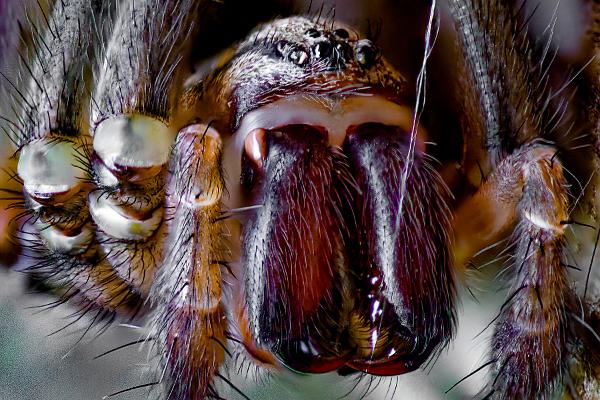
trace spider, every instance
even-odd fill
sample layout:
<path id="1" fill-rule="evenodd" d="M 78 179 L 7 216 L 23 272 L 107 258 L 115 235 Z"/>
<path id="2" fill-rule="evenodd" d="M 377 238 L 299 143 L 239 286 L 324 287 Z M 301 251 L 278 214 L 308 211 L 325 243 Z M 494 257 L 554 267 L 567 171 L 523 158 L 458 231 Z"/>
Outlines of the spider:
<path id="1" fill-rule="evenodd" d="M 452 95 L 459 115 L 447 124 L 427 106 L 428 70 L 444 71 L 428 64 L 440 24 L 438 3 L 429 1 L 419 75 L 409 78 L 390 63 L 371 36 L 343 23 L 322 8 L 260 24 L 236 43 L 210 58 L 211 45 L 197 45 L 208 33 L 203 24 L 220 2 L 181 0 L 144 0 L 120 3 L 73 0 L 54 3 L 22 38 L 31 50 L 22 56 L 22 73 L 15 78 L 2 75 L 12 103 L 3 110 L 3 128 L 16 147 L 15 166 L 4 187 L 7 214 L 20 210 L 12 224 L 28 257 L 26 270 L 60 297 L 57 303 L 72 302 L 95 323 L 107 325 L 117 318 L 148 322 L 147 345 L 158 358 L 159 398 L 182 399 L 222 398 L 216 382 L 230 383 L 222 366 L 228 356 L 246 357 L 261 371 L 362 376 L 394 376 L 412 372 L 434 361 L 453 338 L 456 329 L 457 287 L 464 276 L 478 272 L 485 257 L 505 260 L 499 274 L 507 288 L 506 300 L 491 321 L 490 378 L 480 397 L 506 399 L 565 397 L 600 398 L 597 294 L 592 269 L 597 243 L 594 198 L 598 143 L 599 63 L 594 58 L 568 76 L 551 48 L 552 21 L 541 40 L 529 32 L 527 12 L 501 0 L 448 0 L 446 6 L 455 31 Z M 598 54 L 600 5 L 593 1 L 588 32 L 590 54 Z M 16 243 L 14 238 L 1 242 L 5 253 Z M 591 255 L 577 247 L 591 239 Z"/>

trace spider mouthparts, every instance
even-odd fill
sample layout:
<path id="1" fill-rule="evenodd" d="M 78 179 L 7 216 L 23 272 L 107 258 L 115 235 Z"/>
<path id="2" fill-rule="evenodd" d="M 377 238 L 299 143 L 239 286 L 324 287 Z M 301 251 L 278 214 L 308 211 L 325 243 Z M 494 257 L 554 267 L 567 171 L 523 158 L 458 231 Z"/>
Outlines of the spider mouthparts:
<path id="1" fill-rule="evenodd" d="M 346 365 L 352 359 L 352 351 L 346 350 L 344 355 L 340 349 L 330 347 L 339 347 L 345 341 L 335 342 L 329 342 L 326 340 L 314 340 L 317 339 L 308 335 L 300 338 L 295 338 L 280 342 L 276 346 L 276 353 L 286 367 L 297 372 L 308 373 L 325 373 L 337 370 Z M 324 346 L 327 342 L 328 346 Z"/>
<path id="2" fill-rule="evenodd" d="M 359 305 L 354 311 L 350 319 L 349 335 L 356 348 L 352 358 L 346 365 L 352 368 L 372 375 L 389 376 L 402 374 L 413 371 L 429 358 L 430 354 L 439 344 L 438 338 L 429 338 L 424 334 L 415 333 L 409 322 L 409 316 L 396 314 L 395 308 L 386 300 L 384 296 L 371 293 L 372 294 L 358 299 Z M 371 291 L 375 292 L 372 286 Z"/>
<path id="3" fill-rule="evenodd" d="M 430 278 L 435 270 L 447 271 L 450 266 L 446 239 L 448 218 L 443 198 L 436 189 L 434 171 L 423 166 L 422 156 L 417 151 L 404 195 L 400 185 L 407 162 L 410 137 L 402 127 L 367 122 L 349 126 L 343 148 L 331 146 L 325 128 L 319 125 L 290 124 L 267 130 L 257 127 L 244 138 L 244 157 L 254 165 L 247 169 L 254 171 L 249 193 L 251 204 L 263 204 L 244 227 L 242 259 L 245 281 L 247 324 L 257 346 L 270 352 L 286 366 L 295 371 L 307 373 L 323 373 L 347 367 L 375 375 L 395 375 L 415 370 L 450 337 L 452 330 L 453 317 L 446 307 L 453 302 L 453 283 L 450 275 L 442 287 Z M 424 227 L 416 199 L 427 204 L 436 219 Z M 437 254 L 421 254 L 436 242 Z M 406 205 L 401 204 L 402 195 L 406 196 Z"/>
<path id="4" fill-rule="evenodd" d="M 300 337 L 303 328 L 315 313 L 326 312 L 331 306 L 327 300 L 334 296 L 334 290 L 336 254 L 341 247 L 341 223 L 336 212 L 337 204 L 330 191 L 336 184 L 331 151 L 323 134 L 313 127 L 302 125 L 293 125 L 266 134 L 267 156 L 262 175 L 253 189 L 253 203 L 264 204 L 243 229 L 243 262 L 246 266 L 245 275 L 248 313 L 250 329 L 260 344 L 273 344 L 283 337 Z M 281 320 L 288 320 L 289 324 L 280 324 Z"/>
<path id="5" fill-rule="evenodd" d="M 380 95 L 365 92 L 359 96 L 305 96 L 301 95 L 286 97 L 263 106 L 248 113 L 243 117 L 235 134 L 237 154 L 241 154 L 243 148 L 252 159 L 255 154 L 261 153 L 260 147 L 254 147 L 252 140 L 247 141 L 248 136 L 262 130 L 267 131 L 273 131 L 289 125 L 304 125 L 316 127 L 326 133 L 329 145 L 341 147 L 346 139 L 347 132 L 353 127 L 368 123 L 378 123 L 386 125 L 399 127 L 405 132 L 410 132 L 412 127 L 413 113 L 412 109 L 405 105 L 398 104 Z M 423 152 L 426 139 L 424 130 L 417 129 L 417 149 Z"/>
<path id="6" fill-rule="evenodd" d="M 350 166 L 361 194 L 356 196 L 357 229 L 352 240 L 358 244 L 350 257 L 355 284 L 358 289 L 357 303 L 352 320 L 351 333 L 358 344 L 359 352 L 350 365 L 365 372 L 378 375 L 395 375 L 416 369 L 437 349 L 452 336 L 454 320 L 453 312 L 454 288 L 448 239 L 449 215 L 439 177 L 426 163 L 420 153 L 416 152 L 413 159 L 408 158 L 408 137 L 397 131 L 401 128 L 369 123 L 358 127 L 349 134 L 343 149 L 348 156 Z M 410 162 L 412 166 L 409 174 L 403 175 Z"/>
<path id="7" fill-rule="evenodd" d="M 266 157 L 266 132 L 263 128 L 258 128 L 250 132 L 244 142 L 244 149 L 249 158 L 253 161 L 258 168 L 262 168 Z"/>

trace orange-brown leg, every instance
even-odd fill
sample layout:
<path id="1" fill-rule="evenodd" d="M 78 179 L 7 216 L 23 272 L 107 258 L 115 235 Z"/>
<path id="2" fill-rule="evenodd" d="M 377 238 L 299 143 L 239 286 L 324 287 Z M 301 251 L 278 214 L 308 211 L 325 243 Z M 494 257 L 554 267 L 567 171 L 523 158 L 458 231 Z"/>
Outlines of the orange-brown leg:
<path id="1" fill-rule="evenodd" d="M 168 179 L 166 204 L 169 235 L 166 240 L 165 259 L 153 286 L 151 298 L 157 309 L 152 324 L 152 336 L 156 338 L 156 348 L 167 371 L 167 380 L 170 387 L 166 399 L 202 399 L 217 393 L 213 384 L 226 352 L 226 334 L 227 322 L 222 302 L 221 267 L 218 261 L 224 258 L 224 235 L 221 218 L 221 198 L 224 188 L 221 166 L 222 143 L 219 134 L 204 124 L 193 124 L 180 131 L 176 141 Z"/>

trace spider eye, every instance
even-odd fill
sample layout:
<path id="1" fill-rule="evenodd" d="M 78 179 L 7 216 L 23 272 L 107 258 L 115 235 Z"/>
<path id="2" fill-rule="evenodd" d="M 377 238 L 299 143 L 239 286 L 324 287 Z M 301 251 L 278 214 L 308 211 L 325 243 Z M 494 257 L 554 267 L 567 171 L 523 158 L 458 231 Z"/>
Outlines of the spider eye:
<path id="1" fill-rule="evenodd" d="M 303 66 L 307 64 L 309 59 L 309 56 L 307 51 L 302 48 L 298 47 L 296 47 L 290 51 L 288 58 L 290 61 L 299 66 Z"/>
<path id="2" fill-rule="evenodd" d="M 299 66 L 303 66 L 307 64 L 309 60 L 309 55 L 306 49 L 301 45 L 289 42 L 285 40 L 280 40 L 275 43 L 275 51 L 278 57 L 282 58 L 295 64 Z"/>
<path id="3" fill-rule="evenodd" d="M 328 41 L 320 41 L 313 46 L 312 51 L 314 55 L 315 58 L 320 59 L 327 59 L 331 56 L 333 51 L 333 47 L 331 43 Z"/>
<path id="4" fill-rule="evenodd" d="M 285 57 L 287 50 L 288 45 L 289 47 L 289 42 L 286 40 L 280 40 L 275 43 L 275 49 L 279 57 Z"/>
<path id="5" fill-rule="evenodd" d="M 360 66 L 364 68 L 368 68 L 374 65 L 377 59 L 378 53 L 377 49 L 373 43 L 369 40 L 365 39 L 359 41 L 356 46 L 355 51 L 355 58 L 357 62 Z"/>
<path id="6" fill-rule="evenodd" d="M 321 32 L 315 28 L 309 28 L 304 34 L 312 38 L 317 38 L 321 36 Z"/>
<path id="7" fill-rule="evenodd" d="M 347 30 L 342 28 L 341 28 L 334 30 L 334 34 L 338 37 L 342 39 L 347 39 L 349 38 L 349 34 Z"/>

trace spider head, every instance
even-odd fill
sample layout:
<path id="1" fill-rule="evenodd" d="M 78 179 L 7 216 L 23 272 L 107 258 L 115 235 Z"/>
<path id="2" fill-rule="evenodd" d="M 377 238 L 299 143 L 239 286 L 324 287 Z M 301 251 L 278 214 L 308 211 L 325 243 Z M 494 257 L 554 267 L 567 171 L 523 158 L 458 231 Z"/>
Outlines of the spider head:
<path id="1" fill-rule="evenodd" d="M 203 109 L 219 110 L 216 125 L 229 132 L 224 157 L 230 208 L 253 206 L 254 211 L 243 224 L 238 240 L 244 297 L 240 300 L 250 348 L 264 348 L 290 368 L 302 372 L 323 372 L 348 368 L 378 375 L 396 375 L 416 369 L 452 337 L 454 318 L 454 287 L 449 246 L 450 212 L 446 202 L 447 193 L 439 175 L 427 162 L 425 129 L 413 127 L 412 93 L 403 77 L 387 63 L 373 44 L 341 24 L 326 25 L 301 17 L 278 20 L 259 28 L 229 54 L 219 68 L 202 82 L 202 98 L 211 105 Z"/>

